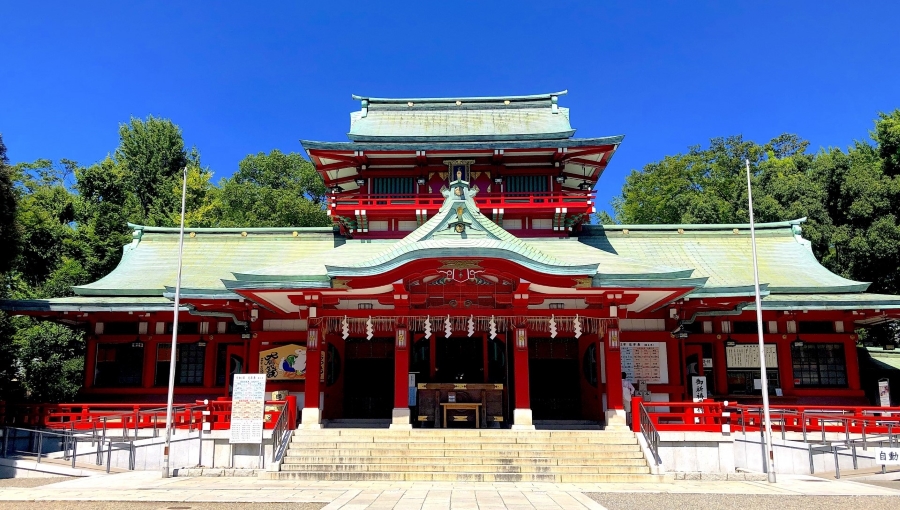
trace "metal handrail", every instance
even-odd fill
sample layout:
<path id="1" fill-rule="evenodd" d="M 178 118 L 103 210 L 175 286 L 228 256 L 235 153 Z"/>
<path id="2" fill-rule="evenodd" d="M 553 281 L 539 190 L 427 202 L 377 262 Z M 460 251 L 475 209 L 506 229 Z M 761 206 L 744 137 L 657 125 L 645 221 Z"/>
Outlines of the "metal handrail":
<path id="1" fill-rule="evenodd" d="M 289 419 L 290 406 L 285 404 L 282 409 L 275 424 L 272 434 L 273 447 L 272 460 L 273 463 L 279 462 L 283 457 L 287 449 L 292 431 L 289 426 Z"/>
<path id="2" fill-rule="evenodd" d="M 648 446 L 652 453 L 657 464 L 661 464 L 662 462 L 659 453 L 659 449 L 660 435 L 642 402 L 639 405 L 639 410 L 640 430 L 647 442 Z"/>

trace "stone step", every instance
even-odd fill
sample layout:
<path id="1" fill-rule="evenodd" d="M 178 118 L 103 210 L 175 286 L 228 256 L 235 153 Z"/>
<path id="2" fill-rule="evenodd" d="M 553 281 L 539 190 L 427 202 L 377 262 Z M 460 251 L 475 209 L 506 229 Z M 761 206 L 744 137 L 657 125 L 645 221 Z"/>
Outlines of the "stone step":
<path id="1" fill-rule="evenodd" d="M 646 474 L 650 472 L 648 466 L 562 466 L 506 465 L 454 464 L 433 464 L 425 465 L 380 463 L 376 464 L 337 464 L 321 463 L 317 464 L 297 463 L 284 463 L 281 467 L 281 471 L 333 472 L 417 472 L 434 473 L 438 472 L 457 473 L 533 473 L 556 474 Z"/>
<path id="2" fill-rule="evenodd" d="M 414 457 L 405 455 L 401 456 L 347 456 L 290 454 L 283 458 L 285 464 L 309 463 L 314 464 L 399 464 L 422 465 L 440 464 L 501 465 L 567 466 L 646 466 L 646 461 L 642 456 L 611 458 L 597 458 L 565 457 L 561 458 L 535 457 L 451 457 L 442 456 Z"/>
<path id="3" fill-rule="evenodd" d="M 634 435 L 603 436 L 585 437 L 578 438 L 562 437 L 539 438 L 533 437 L 485 437 L 431 436 L 414 438 L 410 437 L 374 436 L 312 436 L 295 434 L 291 443 L 308 443 L 331 442 L 354 443 L 417 443 L 474 444 L 484 444 L 490 443 L 499 444 L 636 444 L 637 440 Z"/>
<path id="4" fill-rule="evenodd" d="M 346 428 L 348 429 L 298 429 L 296 434 L 307 436 L 373 436 L 382 437 L 386 436 L 397 437 L 432 437 L 459 436 L 470 437 L 474 436 L 483 437 L 539 437 L 543 438 L 556 437 L 609 437 L 621 435 L 628 436 L 633 436 L 633 432 L 625 428 L 605 430 L 534 430 L 528 431 L 501 429 L 420 429 L 404 430 Z"/>
<path id="5" fill-rule="evenodd" d="M 387 448 L 290 448 L 287 452 L 287 457 L 317 456 L 322 457 L 361 456 L 379 457 L 383 456 L 396 457 L 411 457 L 415 456 L 430 457 L 465 458 L 540 458 L 563 459 L 639 458 L 643 458 L 643 454 L 639 447 L 636 445 L 627 449 L 613 450 L 598 450 L 577 452 L 550 450 L 517 450 L 513 449 L 505 450 L 446 450 L 442 449 L 416 450 L 413 455 L 409 449 Z"/>
<path id="6" fill-rule="evenodd" d="M 433 473 L 415 472 L 343 472 L 282 471 L 278 472 L 265 472 L 260 475 L 261 478 L 281 480 L 334 481 L 437 481 L 460 482 L 541 482 L 570 483 L 647 483 L 670 482 L 671 478 L 664 475 L 638 474 L 555 474 L 533 473 L 460 473 L 438 472 Z"/>
<path id="7" fill-rule="evenodd" d="M 311 443 L 292 442 L 289 448 L 344 449 L 350 449 L 359 448 L 372 450 L 387 449 L 407 450 L 411 452 L 417 452 L 421 450 L 457 450 L 473 452 L 490 451 L 550 451 L 573 452 L 593 452 L 626 451 L 640 448 L 637 443 L 612 445 L 608 444 L 527 444 L 487 443 L 483 444 L 475 443 L 341 443 L 327 443 L 323 442 Z"/>

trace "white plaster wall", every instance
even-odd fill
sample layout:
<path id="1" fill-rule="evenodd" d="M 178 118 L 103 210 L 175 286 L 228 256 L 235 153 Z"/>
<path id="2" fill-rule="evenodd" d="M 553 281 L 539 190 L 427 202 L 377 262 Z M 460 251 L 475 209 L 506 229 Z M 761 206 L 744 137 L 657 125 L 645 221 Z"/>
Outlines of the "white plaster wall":
<path id="1" fill-rule="evenodd" d="M 202 442 L 202 460 L 199 432 L 175 434 L 172 439 L 169 463 L 171 469 L 194 467 L 200 465 L 205 467 L 263 469 L 271 462 L 272 448 L 271 439 L 272 435 L 271 431 L 264 431 L 262 455 L 261 459 L 259 445 L 251 444 L 229 444 L 228 431 L 204 432 Z M 165 437 L 159 437 L 135 441 L 135 470 L 162 470 Z M 127 449 L 112 450 L 110 466 L 128 470 L 129 453 Z M 106 465 L 107 451 L 104 443 L 103 465 Z M 84 443 L 78 449 L 90 447 L 90 443 Z"/>
<path id="2" fill-rule="evenodd" d="M 794 441 L 789 438 L 781 439 L 780 434 L 776 434 L 773 438 L 773 449 L 776 474 L 780 473 L 789 474 L 811 474 L 808 449 L 808 444 L 800 441 Z M 745 434 L 739 433 L 735 435 L 735 462 L 737 467 L 758 472 L 764 472 L 763 460 L 765 456 L 762 437 L 757 433 L 751 433 Z M 832 451 L 825 453 L 816 453 L 813 458 L 814 473 L 835 472 L 835 460 Z M 863 449 L 861 445 L 856 448 L 857 458 L 857 464 L 860 469 L 872 468 L 877 466 L 874 457 L 874 445 L 870 444 L 867 450 Z M 853 469 L 852 451 L 848 449 L 838 449 L 838 461 L 842 473 L 850 473 Z M 836 440 L 843 439 L 843 434 L 835 435 L 828 434 L 829 439 Z"/>
<path id="3" fill-rule="evenodd" d="M 685 433 L 664 432 L 660 434 L 660 447 L 659 451 L 664 469 L 670 472 L 731 473 L 735 472 L 734 440 L 731 436 L 718 433 L 694 432 Z"/>

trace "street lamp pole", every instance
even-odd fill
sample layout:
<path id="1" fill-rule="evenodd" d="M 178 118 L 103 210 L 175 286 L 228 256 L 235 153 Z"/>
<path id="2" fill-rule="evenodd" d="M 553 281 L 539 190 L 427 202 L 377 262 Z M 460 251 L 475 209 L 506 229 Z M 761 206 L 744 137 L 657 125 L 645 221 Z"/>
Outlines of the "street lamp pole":
<path id="1" fill-rule="evenodd" d="M 178 262 L 174 304 L 172 338 L 170 353 L 169 374 L 166 413 L 166 437 L 163 462 L 162 477 L 166 478 L 170 476 L 170 451 L 172 431 L 173 405 L 177 350 L 181 282 L 183 261 L 184 231 L 187 175 L 187 167 L 183 167 L 183 182 L 181 202 L 181 211 L 179 237 L 179 245 Z"/>
<path id="2" fill-rule="evenodd" d="M 766 455 L 764 463 L 767 468 L 768 482 L 772 483 L 776 482 L 770 413 L 764 342 L 758 263 L 755 233 L 755 229 L 749 159 L 745 159 L 747 183 L 751 239 L 755 294 L 756 311 L 759 352 L 765 432 L 764 436 Z"/>

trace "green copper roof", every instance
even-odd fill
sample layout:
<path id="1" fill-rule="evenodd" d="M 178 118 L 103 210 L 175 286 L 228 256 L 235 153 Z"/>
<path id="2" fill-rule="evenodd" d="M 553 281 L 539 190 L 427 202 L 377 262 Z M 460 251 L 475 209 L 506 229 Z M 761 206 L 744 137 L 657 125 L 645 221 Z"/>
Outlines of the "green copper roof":
<path id="1" fill-rule="evenodd" d="M 763 309 L 790 310 L 816 309 L 821 310 L 854 310 L 862 308 L 869 309 L 900 309 L 900 296 L 878 294 L 862 293 L 824 294 L 771 294 L 764 299 L 762 305 Z"/>
<path id="2" fill-rule="evenodd" d="M 149 312 L 154 311 L 173 311 L 173 302 L 163 297 L 118 297 L 96 296 L 77 296 L 73 297 L 38 300 L 0 301 L 0 309 L 21 312 L 107 312 L 118 311 L 122 312 L 131 311 Z M 182 306 L 181 309 L 187 311 L 187 307 Z"/>
<path id="3" fill-rule="evenodd" d="M 364 151 L 382 151 L 437 150 L 444 151 L 461 150 L 526 149 L 590 147 L 609 145 L 619 145 L 623 140 L 625 135 L 617 135 L 605 137 L 556 139 L 539 139 L 531 141 L 489 141 L 485 142 L 469 141 L 444 141 L 430 140 L 417 142 L 412 140 L 400 141 L 337 142 L 324 142 L 308 140 L 299 140 L 305 150 Z"/>
<path id="4" fill-rule="evenodd" d="M 424 98 L 393 99 L 352 96 L 361 101 L 361 110 L 351 113 L 351 127 L 347 137 L 356 142 L 389 141 L 421 142 L 426 141 L 505 141 L 548 139 L 565 139 L 571 137 L 575 130 L 570 126 L 568 109 L 558 107 L 558 97 L 561 93 L 526 96 L 461 98 Z"/>
<path id="5" fill-rule="evenodd" d="M 752 286 L 753 279 L 749 225 L 670 225 L 586 226 L 578 240 L 595 248 L 648 263 L 677 267 L 694 268 L 693 277 L 709 277 L 703 292 L 715 292 L 716 288 Z M 820 264 L 813 255 L 808 242 L 800 237 L 799 219 L 795 221 L 757 225 L 757 242 L 759 258 L 760 281 L 768 286 L 769 292 L 782 294 L 864 292 L 870 284 L 846 279 L 831 272 Z"/>
<path id="6" fill-rule="evenodd" d="M 334 235 L 333 228 L 193 229 L 187 229 L 184 241 L 184 259 L 181 285 L 186 289 L 202 289 L 206 291 L 226 291 L 222 280 L 230 278 L 233 271 L 247 270 L 273 265 L 278 262 L 297 260 L 311 254 L 328 251 L 343 240 Z M 178 251 L 178 229 L 131 225 L 134 229 L 133 242 L 125 247 L 120 263 L 110 274 L 95 282 L 74 288 L 77 295 L 88 296 L 163 296 L 166 288 L 175 286 Z"/>

